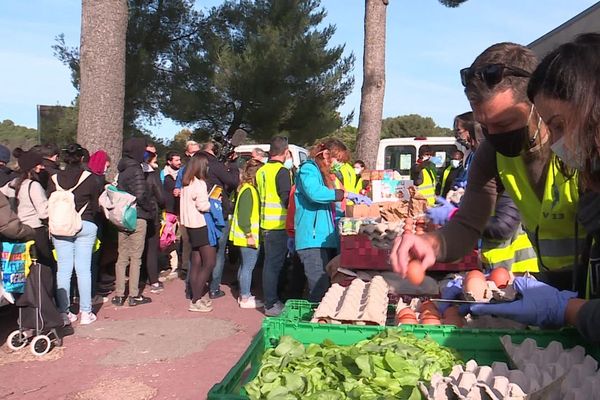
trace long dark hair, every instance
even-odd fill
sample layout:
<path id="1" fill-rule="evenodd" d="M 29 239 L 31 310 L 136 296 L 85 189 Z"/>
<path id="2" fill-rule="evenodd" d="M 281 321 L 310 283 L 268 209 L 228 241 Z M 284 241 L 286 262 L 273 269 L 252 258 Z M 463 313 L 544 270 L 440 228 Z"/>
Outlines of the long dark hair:
<path id="1" fill-rule="evenodd" d="M 200 179 L 206 181 L 208 173 L 208 157 L 203 153 L 198 152 L 190 160 L 186 166 L 186 169 L 182 181 L 184 186 L 190 185 L 195 178 Z"/>
<path id="2" fill-rule="evenodd" d="M 76 143 L 71 143 L 66 146 L 63 150 L 62 157 L 62 161 L 69 165 L 80 165 L 85 154 L 84 148 L 80 145 Z"/>
<path id="3" fill-rule="evenodd" d="M 25 179 L 29 179 L 33 181 L 39 182 L 40 180 L 39 174 L 35 170 L 35 166 L 28 170 L 19 170 L 19 174 L 12 184 L 10 185 L 15 191 L 15 196 L 17 198 L 23 183 Z M 26 152 L 22 148 L 18 147 L 13 150 L 13 157 L 19 159 L 21 155 Z M 29 151 L 38 151 L 33 146 Z"/>
<path id="4" fill-rule="evenodd" d="M 574 41 L 562 45 L 546 55 L 531 77 L 528 87 L 528 96 L 531 101 L 538 95 L 568 103 L 572 113 L 567 122 L 568 133 L 564 135 L 567 148 L 585 156 L 585 167 L 581 173 L 583 183 L 589 187 L 600 188 L 600 159 L 598 150 L 600 146 L 600 33 L 589 33 L 578 36 Z"/>

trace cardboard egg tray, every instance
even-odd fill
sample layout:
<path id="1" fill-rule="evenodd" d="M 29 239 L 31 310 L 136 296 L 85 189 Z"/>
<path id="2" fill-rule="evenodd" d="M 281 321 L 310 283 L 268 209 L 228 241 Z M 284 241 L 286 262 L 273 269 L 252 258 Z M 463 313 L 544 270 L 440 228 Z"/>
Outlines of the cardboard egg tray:
<path id="1" fill-rule="evenodd" d="M 348 324 L 364 325 L 369 324 L 385 326 L 386 325 L 388 304 L 389 303 L 388 294 L 389 289 L 388 285 L 381 276 L 374 276 L 370 282 L 365 282 L 359 279 L 354 279 L 350 285 L 346 287 L 336 284 L 332 285 L 313 314 L 311 322 L 339 324 L 343 323 Z"/>

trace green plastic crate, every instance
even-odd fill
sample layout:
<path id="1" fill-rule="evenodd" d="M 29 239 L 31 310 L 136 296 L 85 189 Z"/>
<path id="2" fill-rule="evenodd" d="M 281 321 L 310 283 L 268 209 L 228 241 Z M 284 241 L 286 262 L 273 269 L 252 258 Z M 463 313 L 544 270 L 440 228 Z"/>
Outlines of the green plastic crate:
<path id="1" fill-rule="evenodd" d="M 499 339 L 503 335 L 510 334 L 514 343 L 520 343 L 527 338 L 534 338 L 540 346 L 546 346 L 553 340 L 559 341 L 567 348 L 577 345 L 584 345 L 580 336 L 574 329 L 520 331 L 464 329 L 447 326 L 406 325 L 401 327 L 362 326 L 348 325 L 316 324 L 293 322 L 273 318 L 264 320 L 262 330 L 255 336 L 246 352 L 220 383 L 213 386 L 208 395 L 208 400 L 228 400 L 247 399 L 242 386 L 255 377 L 260 367 L 260 360 L 266 348 L 276 346 L 281 336 L 288 335 L 305 344 L 322 343 L 326 338 L 340 345 L 350 345 L 373 336 L 386 329 L 397 329 L 412 333 L 418 337 L 428 337 L 440 344 L 457 350 L 465 361 L 473 358 L 480 364 L 490 364 L 494 361 L 507 361 Z M 597 347 L 586 346 L 587 352 L 599 360 L 600 352 Z"/>

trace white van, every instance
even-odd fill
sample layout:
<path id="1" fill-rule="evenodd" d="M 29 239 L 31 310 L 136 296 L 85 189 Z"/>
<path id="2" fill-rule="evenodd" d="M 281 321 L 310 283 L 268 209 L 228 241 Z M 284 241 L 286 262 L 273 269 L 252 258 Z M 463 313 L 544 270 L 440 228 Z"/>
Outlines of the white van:
<path id="1" fill-rule="evenodd" d="M 235 150 L 239 157 L 239 165 L 243 166 L 247 160 L 251 158 L 252 149 L 259 148 L 268 153 L 270 146 L 269 144 L 249 144 L 247 145 L 241 145 L 236 147 Z M 305 161 L 308 158 L 309 152 L 308 150 L 302 147 L 291 144 L 288 146 L 292 156 L 294 166 L 299 167 L 301 163 Z"/>
<path id="2" fill-rule="evenodd" d="M 466 149 L 456 141 L 455 137 L 414 137 L 410 138 L 393 138 L 380 140 L 376 164 L 376 170 L 392 169 L 398 171 L 402 180 L 410 180 L 410 170 L 417 160 L 419 148 L 422 146 L 427 145 L 431 148 L 435 157 L 439 158 L 441 162 L 436 164 L 437 169 L 442 171 L 449 165 L 452 154 L 455 150 L 460 150 L 467 154 Z"/>

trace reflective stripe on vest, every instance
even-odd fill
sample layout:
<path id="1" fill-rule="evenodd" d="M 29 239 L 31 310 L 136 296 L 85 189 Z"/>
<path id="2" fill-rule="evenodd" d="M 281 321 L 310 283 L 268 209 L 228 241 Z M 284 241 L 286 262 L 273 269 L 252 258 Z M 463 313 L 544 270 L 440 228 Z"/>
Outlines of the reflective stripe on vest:
<path id="1" fill-rule="evenodd" d="M 259 224 L 260 217 L 259 212 L 259 196 L 257 190 L 251 185 L 245 182 L 241 188 L 238 195 L 238 199 L 240 199 L 245 190 L 249 190 L 251 194 L 253 202 L 253 206 L 250 219 L 251 227 L 251 233 L 257 248 L 259 245 L 259 233 L 260 229 Z M 236 201 L 235 206 L 234 213 L 232 217 L 230 234 L 229 235 L 229 240 L 232 241 L 235 246 L 244 247 L 248 247 L 248 239 L 245 234 L 239 226 L 239 217 L 238 213 L 239 201 Z"/>
<path id="2" fill-rule="evenodd" d="M 435 177 L 432 172 L 426 168 L 422 169 L 423 176 L 423 180 L 422 184 L 418 186 L 418 191 L 426 198 L 429 205 L 432 206 L 435 204 Z"/>
<path id="3" fill-rule="evenodd" d="M 257 171 L 256 178 L 258 194 L 260 201 L 260 228 L 268 230 L 278 230 L 285 229 L 287 210 L 283 207 L 281 199 L 277 191 L 276 177 L 281 168 L 285 168 L 282 163 L 276 162 L 268 162 Z"/>
<path id="4" fill-rule="evenodd" d="M 482 239 L 481 260 L 486 268 L 491 268 L 504 267 L 510 270 L 514 273 L 521 272 L 539 272 L 537 256 L 525 232 L 520 227 L 510 240 L 502 241 L 497 241 L 486 239 Z"/>
<path id="5" fill-rule="evenodd" d="M 575 235 L 577 204 L 579 199 L 577 174 L 570 178 L 563 175 L 560 171 L 558 159 L 554 154 L 549 163 L 543 197 L 540 201 L 531 186 L 527 172 L 522 157 L 506 157 L 497 153 L 497 166 L 499 175 L 506 190 L 519 209 L 524 227 L 537 254 L 540 268 L 554 270 L 573 266 L 576 251 L 575 246 Z M 579 237 L 585 237 L 584 231 L 580 228 Z M 579 243 L 583 245 L 583 240 Z"/>

